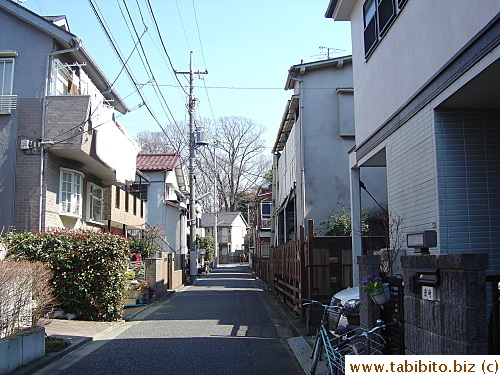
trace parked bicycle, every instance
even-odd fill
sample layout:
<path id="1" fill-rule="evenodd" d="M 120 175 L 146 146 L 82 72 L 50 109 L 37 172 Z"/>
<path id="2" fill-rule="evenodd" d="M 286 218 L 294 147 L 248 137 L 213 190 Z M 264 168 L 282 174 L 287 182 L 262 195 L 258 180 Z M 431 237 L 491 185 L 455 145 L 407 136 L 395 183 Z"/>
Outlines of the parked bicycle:
<path id="1" fill-rule="evenodd" d="M 323 312 L 321 321 L 316 335 L 312 353 L 312 358 L 310 368 L 310 374 L 315 375 L 318 362 L 324 357 L 324 362 L 327 366 L 330 374 L 340 375 L 344 374 L 345 368 L 345 355 L 374 355 L 381 354 L 385 344 L 384 338 L 380 335 L 380 331 L 391 325 L 398 323 L 392 322 L 385 324 L 380 320 L 377 326 L 369 330 L 358 327 L 359 328 L 349 329 L 345 327 L 338 328 L 339 321 L 344 309 L 343 307 L 326 305 L 314 300 L 303 300 L 305 305 L 319 305 L 323 307 Z"/>

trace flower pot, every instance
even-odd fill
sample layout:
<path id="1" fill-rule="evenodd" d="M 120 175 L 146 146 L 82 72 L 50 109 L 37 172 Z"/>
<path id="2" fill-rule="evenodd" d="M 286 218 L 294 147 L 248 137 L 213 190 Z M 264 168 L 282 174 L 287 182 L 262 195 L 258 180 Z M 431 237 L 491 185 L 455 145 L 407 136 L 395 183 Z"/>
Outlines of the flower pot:
<path id="1" fill-rule="evenodd" d="M 372 299 L 376 304 L 381 305 L 386 303 L 390 301 L 391 299 L 390 289 L 389 286 L 385 286 L 381 289 L 376 292 L 370 293 L 370 295 Z"/>
<path id="2" fill-rule="evenodd" d="M 348 325 L 359 326 L 360 324 L 360 315 L 358 314 L 352 314 L 346 316 L 348 324 Z"/>

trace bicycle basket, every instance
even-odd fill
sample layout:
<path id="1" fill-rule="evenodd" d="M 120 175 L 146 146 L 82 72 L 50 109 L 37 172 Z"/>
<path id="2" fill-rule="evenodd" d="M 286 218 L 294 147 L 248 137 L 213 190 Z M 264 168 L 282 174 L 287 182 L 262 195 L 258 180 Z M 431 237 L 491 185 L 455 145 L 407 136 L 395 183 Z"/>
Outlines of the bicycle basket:
<path id="1" fill-rule="evenodd" d="M 329 306 L 328 309 L 327 320 L 328 318 L 328 329 L 331 331 L 335 331 L 338 327 L 339 323 L 342 313 L 342 308 L 339 306 Z"/>
<path id="2" fill-rule="evenodd" d="M 364 337 L 357 337 L 350 342 L 351 346 L 355 347 L 358 355 L 381 355 L 384 347 L 386 343 L 385 339 L 379 334 L 374 332 Z"/>

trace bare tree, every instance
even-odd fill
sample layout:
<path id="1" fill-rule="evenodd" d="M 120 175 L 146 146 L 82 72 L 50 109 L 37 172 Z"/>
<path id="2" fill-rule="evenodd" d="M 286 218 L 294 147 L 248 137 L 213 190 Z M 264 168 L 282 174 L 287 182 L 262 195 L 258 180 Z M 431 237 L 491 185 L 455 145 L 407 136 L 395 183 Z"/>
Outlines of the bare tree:
<path id="1" fill-rule="evenodd" d="M 217 187 L 219 204 L 223 211 L 237 211 L 239 197 L 248 192 L 263 179 L 271 166 L 271 157 L 265 154 L 264 141 L 262 137 L 264 130 L 262 126 L 256 124 L 250 119 L 242 117 L 219 117 L 215 123 L 203 123 L 209 130 L 209 138 L 217 141 L 217 147 L 206 147 L 200 150 L 199 166 L 200 176 L 199 190 L 211 191 L 215 182 Z"/>
<path id="2" fill-rule="evenodd" d="M 207 119 L 199 119 L 196 124 L 198 129 L 205 128 L 210 145 L 197 148 L 196 167 L 197 196 L 213 192 L 214 182 L 217 187 L 219 207 L 224 211 L 234 211 L 238 209 L 238 203 L 243 193 L 247 193 L 258 183 L 262 180 L 271 167 L 271 156 L 265 154 L 264 142 L 262 135 L 265 129 L 248 118 L 238 117 L 221 117 L 214 121 Z M 175 152 L 180 154 L 185 163 L 188 159 L 188 127 L 175 124 L 165 128 L 165 132 L 153 132 L 145 131 L 137 134 L 136 139 L 141 146 L 144 153 L 156 153 Z M 205 211 L 213 207 L 208 204 L 211 200 L 206 200 L 201 203 Z M 214 148 L 214 140 L 218 142 Z"/>
<path id="3" fill-rule="evenodd" d="M 188 126 L 184 123 L 176 123 L 164 127 L 162 131 L 144 131 L 137 133 L 136 140 L 142 148 L 141 152 L 146 154 L 165 153 L 178 153 L 184 158 L 186 158 L 188 154 Z"/>

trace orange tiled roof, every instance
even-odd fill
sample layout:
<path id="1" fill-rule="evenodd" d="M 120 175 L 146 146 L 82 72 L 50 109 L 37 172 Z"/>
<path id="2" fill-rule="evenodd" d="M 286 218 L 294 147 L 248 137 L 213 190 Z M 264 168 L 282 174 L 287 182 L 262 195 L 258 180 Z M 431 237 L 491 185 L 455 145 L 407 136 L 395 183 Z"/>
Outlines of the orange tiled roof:
<path id="1" fill-rule="evenodd" d="M 151 170 L 173 170 L 180 162 L 180 155 L 173 153 L 166 153 L 162 154 L 139 154 L 137 157 L 137 169 L 144 171 Z"/>

